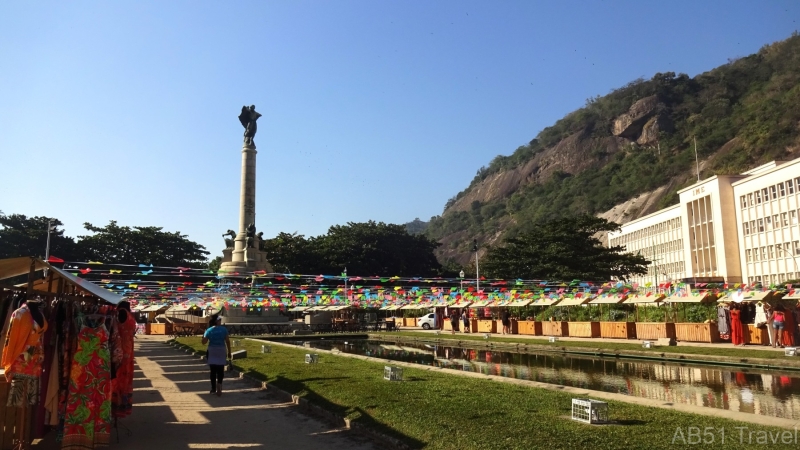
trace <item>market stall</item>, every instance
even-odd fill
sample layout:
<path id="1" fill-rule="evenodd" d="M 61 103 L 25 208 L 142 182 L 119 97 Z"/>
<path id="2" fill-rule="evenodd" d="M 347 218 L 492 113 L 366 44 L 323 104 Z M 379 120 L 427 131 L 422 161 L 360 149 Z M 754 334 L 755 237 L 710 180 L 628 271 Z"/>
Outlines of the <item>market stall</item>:
<path id="1" fill-rule="evenodd" d="M 489 306 L 494 301 L 490 300 L 480 300 L 470 304 L 468 308 L 477 310 L 477 327 L 476 332 L 485 333 L 497 333 L 497 325 L 495 320 L 491 317 L 491 313 L 486 314 Z"/>
<path id="2" fill-rule="evenodd" d="M 569 320 L 569 325 L 568 336 L 573 337 L 587 337 L 594 338 L 600 336 L 600 322 L 596 321 L 577 321 Z M 591 297 L 582 297 L 566 298 L 557 303 L 558 308 L 565 307 L 567 310 L 567 318 L 570 319 L 569 310 L 576 306 L 582 307 L 593 299 Z"/>
<path id="3" fill-rule="evenodd" d="M 30 442 L 57 428 L 61 421 L 62 445 L 84 448 L 109 445 L 111 429 L 116 419 L 130 415 L 133 390 L 133 341 L 136 330 L 136 320 L 126 305 L 119 312 L 115 306 L 124 299 L 120 296 L 36 258 L 25 257 L 0 260 L 0 281 L 27 274 L 27 284 L 0 287 L 0 316 L 4 332 L 2 353 L 3 367 L 0 379 L 0 415 L 3 419 L 1 442 L 5 445 L 17 440 L 19 448 L 29 448 Z M 93 383 L 77 383 L 88 377 Z M 116 377 L 112 380 L 111 369 L 116 369 Z M 44 269 L 48 270 L 45 277 L 39 273 Z M 118 330 L 112 339 L 111 330 Z M 75 356 L 81 350 L 81 359 Z M 108 389 L 97 390 L 106 385 Z"/>
<path id="4" fill-rule="evenodd" d="M 702 323 L 686 322 L 679 322 L 674 324 L 675 328 L 676 340 L 680 341 L 695 342 L 721 342 L 720 333 L 716 322 L 707 321 Z M 685 310 L 686 305 L 712 303 L 716 297 L 709 291 L 703 291 L 699 293 L 691 292 L 683 290 L 667 297 L 663 300 L 676 307 L 681 307 Z M 685 311 L 683 316 L 686 317 Z"/>
<path id="5" fill-rule="evenodd" d="M 516 318 L 512 316 L 511 320 L 512 334 L 522 334 L 535 335 L 536 330 L 536 326 L 533 321 L 524 320 L 518 313 Z M 511 300 L 504 303 L 502 306 L 511 310 L 511 308 L 518 308 L 517 311 L 531 303 L 531 300 Z M 541 324 L 539 321 L 539 334 L 541 334 Z"/>
<path id="6" fill-rule="evenodd" d="M 764 320 L 759 324 L 757 318 L 759 309 L 763 314 L 764 304 L 769 303 L 776 307 L 783 295 L 781 291 L 765 290 L 736 290 L 718 298 L 719 309 L 729 309 L 735 306 L 740 312 L 736 315 L 740 321 L 742 329 L 742 343 L 756 345 L 771 345 L 770 328 Z M 719 323 L 720 317 L 724 317 L 718 314 L 718 329 L 722 330 L 728 327 Z M 735 319 L 725 317 L 729 321 Z"/>
<path id="7" fill-rule="evenodd" d="M 675 323 L 666 321 L 662 322 L 657 322 L 649 321 L 649 309 L 661 307 L 663 301 L 666 296 L 662 294 L 655 295 L 648 293 L 649 294 L 629 296 L 624 302 L 624 304 L 635 304 L 636 312 L 635 333 L 634 338 L 649 340 L 656 340 L 660 338 L 675 338 Z M 644 308 L 644 313 L 641 312 Z"/>
<path id="8" fill-rule="evenodd" d="M 609 338 L 632 339 L 636 339 L 636 328 L 634 322 L 624 321 L 617 321 L 611 320 L 610 307 L 607 316 L 609 321 L 599 321 L 600 329 L 600 337 Z M 626 300 L 628 296 L 626 295 L 615 294 L 611 293 L 598 296 L 591 300 L 588 305 L 598 305 L 601 309 L 605 304 L 608 308 L 611 305 L 620 304 Z M 601 319 L 602 317 L 602 308 L 601 310 Z"/>
<path id="9" fill-rule="evenodd" d="M 569 326 L 567 321 L 555 321 L 553 317 L 549 317 L 549 320 L 541 322 L 542 331 L 542 335 L 547 336 L 568 336 Z M 544 308 L 552 306 L 558 303 L 561 299 L 557 297 L 541 296 L 531 303 L 530 306 L 542 307 Z"/>

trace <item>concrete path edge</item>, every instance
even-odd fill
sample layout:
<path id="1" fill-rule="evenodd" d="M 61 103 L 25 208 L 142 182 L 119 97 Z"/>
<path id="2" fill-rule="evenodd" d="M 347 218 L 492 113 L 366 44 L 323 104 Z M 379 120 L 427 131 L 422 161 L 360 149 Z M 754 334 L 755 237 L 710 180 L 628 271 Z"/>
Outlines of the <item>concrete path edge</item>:
<path id="1" fill-rule="evenodd" d="M 360 434 L 387 448 L 394 450 L 411 450 L 409 446 L 397 439 L 374 430 L 359 423 L 327 410 L 310 402 L 304 398 L 287 392 L 267 382 L 258 379 L 241 371 L 234 370 L 240 379 L 246 380 L 266 391 L 270 395 L 288 403 L 292 403 L 302 412 L 320 419 L 336 427 L 342 427 Z M 164 342 L 168 345 L 202 359 L 204 358 L 204 354 L 172 339 Z M 271 341 L 254 339 L 247 339 L 262 342 L 275 343 Z M 289 344 L 280 344 L 289 347 L 296 348 L 296 346 Z"/>

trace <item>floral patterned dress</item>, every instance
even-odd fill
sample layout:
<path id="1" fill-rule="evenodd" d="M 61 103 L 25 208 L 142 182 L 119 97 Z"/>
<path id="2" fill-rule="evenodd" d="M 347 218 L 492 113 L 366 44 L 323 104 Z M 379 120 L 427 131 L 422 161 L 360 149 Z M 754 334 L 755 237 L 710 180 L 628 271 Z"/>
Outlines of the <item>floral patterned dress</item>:
<path id="1" fill-rule="evenodd" d="M 118 324 L 118 328 L 120 337 L 120 347 L 122 351 L 121 362 L 116 372 L 116 376 L 112 381 L 112 413 L 114 417 L 125 417 L 131 414 L 132 406 L 133 381 L 134 365 L 134 337 L 137 325 L 134 319 L 130 313 L 124 312 L 127 316 L 126 320 Z"/>
<path id="2" fill-rule="evenodd" d="M 109 445 L 110 440 L 111 406 L 110 357 L 108 346 L 109 333 L 102 323 L 96 327 L 83 325 L 77 337 L 77 349 L 74 355 L 70 371 L 69 390 L 66 409 L 62 449 L 89 449 L 99 446 Z"/>
<path id="3" fill-rule="evenodd" d="M 47 322 L 42 318 L 42 326 L 35 322 L 27 305 L 23 306 L 12 313 L 2 359 L 6 378 L 11 382 L 7 406 L 36 405 L 39 401 L 39 379 L 41 375 L 44 356 L 42 337 L 47 329 Z"/>

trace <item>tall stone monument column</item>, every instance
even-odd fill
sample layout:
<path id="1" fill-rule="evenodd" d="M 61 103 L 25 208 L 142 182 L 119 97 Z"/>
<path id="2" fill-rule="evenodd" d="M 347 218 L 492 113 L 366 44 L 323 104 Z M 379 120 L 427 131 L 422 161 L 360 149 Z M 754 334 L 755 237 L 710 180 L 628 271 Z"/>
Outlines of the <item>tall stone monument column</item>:
<path id="1" fill-rule="evenodd" d="M 237 235 L 235 241 L 235 247 L 232 253 L 232 262 L 243 262 L 248 260 L 247 249 L 247 229 L 250 224 L 255 224 L 256 170 L 256 158 L 257 152 L 254 144 L 244 143 L 242 150 L 242 157 L 241 180 L 239 210 L 239 226 Z"/>
<path id="2" fill-rule="evenodd" d="M 220 272 L 241 272 L 261 271 L 272 272 L 272 268 L 266 259 L 261 233 L 256 234 L 255 222 L 256 216 L 255 210 L 256 190 L 256 146 L 253 139 L 256 132 L 256 121 L 261 115 L 255 111 L 255 107 L 243 107 L 239 120 L 245 128 L 245 137 L 242 149 L 242 159 L 239 210 L 239 228 L 233 240 L 226 239 L 226 248 L 223 252 L 223 259 Z M 234 232 L 230 230 L 225 235 L 233 237 Z"/>

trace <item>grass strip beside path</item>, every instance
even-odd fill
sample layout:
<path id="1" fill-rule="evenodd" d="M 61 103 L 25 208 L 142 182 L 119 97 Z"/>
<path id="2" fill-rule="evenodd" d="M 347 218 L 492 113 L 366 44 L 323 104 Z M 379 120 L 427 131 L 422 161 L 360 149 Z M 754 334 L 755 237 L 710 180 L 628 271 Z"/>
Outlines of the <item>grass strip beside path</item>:
<path id="1" fill-rule="evenodd" d="M 305 349 L 273 345 L 270 353 L 261 353 L 261 343 L 242 340 L 236 349 L 246 349 L 249 357 L 235 361 L 237 367 L 290 393 L 301 396 L 324 408 L 403 441 L 413 448 L 440 449 L 590 449 L 660 449 L 675 448 L 673 441 L 680 428 L 685 439 L 691 427 L 723 429 L 725 434 L 724 445 L 717 435 L 715 448 L 750 448 L 753 443 L 740 442 L 738 427 L 746 427 L 747 432 L 770 432 L 778 436 L 786 430 L 742 423 L 736 421 L 609 401 L 610 417 L 621 425 L 593 426 L 569 420 L 572 395 L 564 393 L 448 374 L 426 369 L 404 369 L 404 382 L 383 381 L 383 363 L 360 360 L 324 353 L 317 364 L 304 364 Z M 199 337 L 177 339 L 197 351 L 205 351 Z M 778 441 L 776 448 L 796 448 L 795 444 L 783 445 Z"/>
<path id="2" fill-rule="evenodd" d="M 572 341 L 562 340 L 552 343 L 548 342 L 548 337 L 525 338 L 501 337 L 503 335 L 491 335 L 491 342 L 497 342 L 543 346 L 592 349 L 625 350 L 640 352 L 651 352 L 655 354 L 665 353 L 673 354 L 720 356 L 734 358 L 738 360 L 755 358 L 764 359 L 783 360 L 793 362 L 800 362 L 798 357 L 785 356 L 783 352 L 764 350 L 758 350 L 751 348 L 738 348 L 687 346 L 660 346 L 647 349 L 643 348 L 640 342 L 636 343 L 597 341 Z M 460 333 L 452 334 L 443 332 L 439 335 L 434 335 L 428 332 L 401 331 L 388 333 L 379 333 L 380 338 L 391 340 L 391 336 L 401 336 L 423 338 L 430 340 L 447 339 L 465 341 L 470 340 L 486 342 L 482 333 Z"/>

